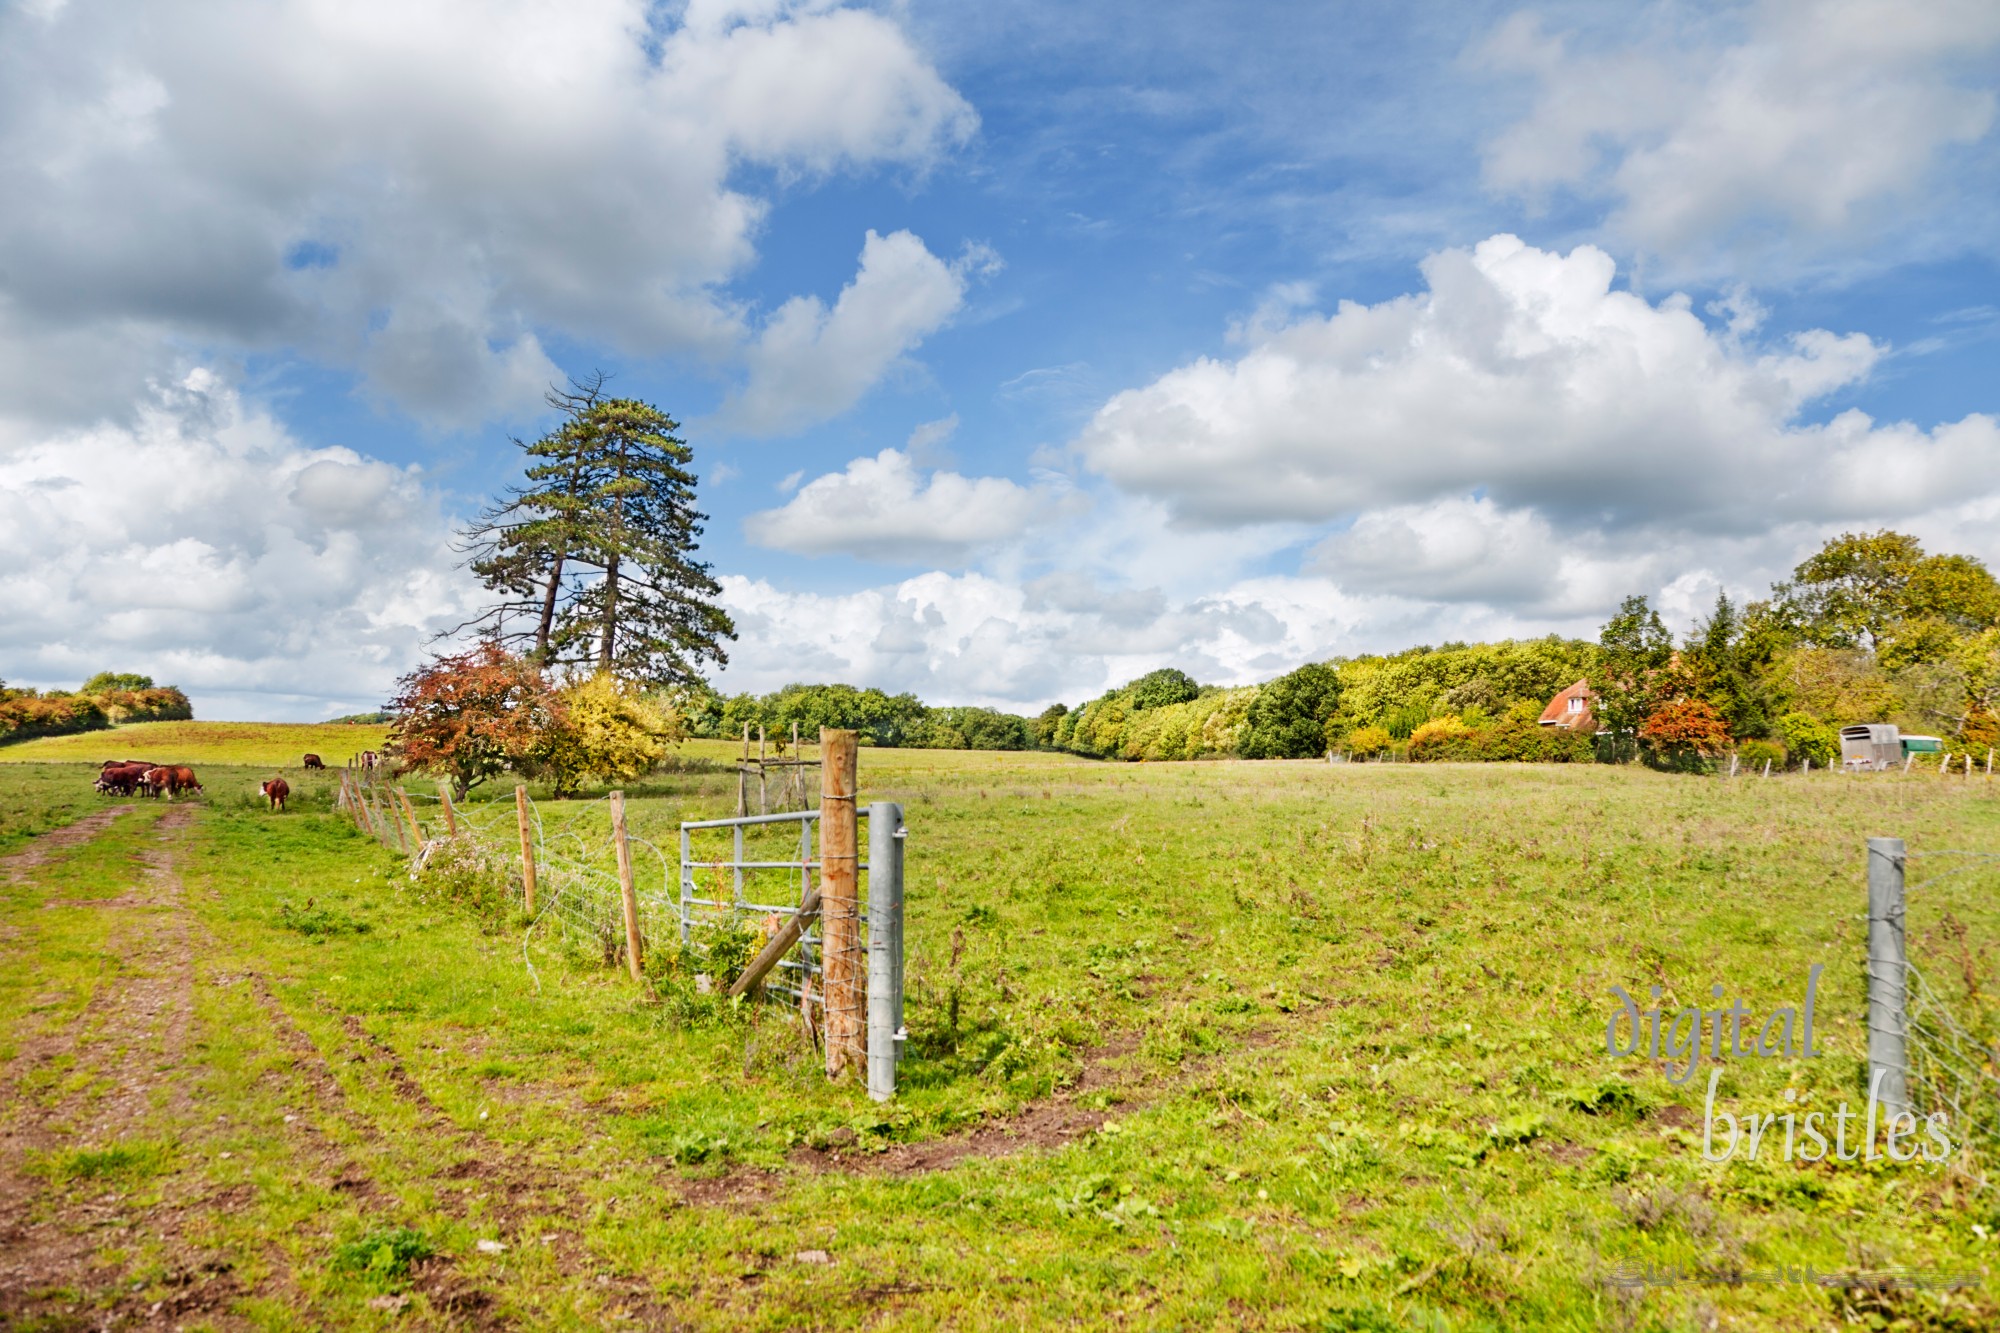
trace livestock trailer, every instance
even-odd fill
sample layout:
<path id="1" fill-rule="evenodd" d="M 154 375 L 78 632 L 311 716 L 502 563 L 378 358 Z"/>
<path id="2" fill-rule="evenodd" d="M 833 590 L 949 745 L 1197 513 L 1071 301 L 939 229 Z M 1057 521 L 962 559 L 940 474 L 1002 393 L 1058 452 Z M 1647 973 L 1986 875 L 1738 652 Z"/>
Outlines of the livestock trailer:
<path id="1" fill-rule="evenodd" d="M 1842 767 L 1851 771 L 1884 771 L 1901 767 L 1904 760 L 1904 751 L 1898 727 L 1893 724 L 1877 724 L 1850 725 L 1840 730 Z"/>

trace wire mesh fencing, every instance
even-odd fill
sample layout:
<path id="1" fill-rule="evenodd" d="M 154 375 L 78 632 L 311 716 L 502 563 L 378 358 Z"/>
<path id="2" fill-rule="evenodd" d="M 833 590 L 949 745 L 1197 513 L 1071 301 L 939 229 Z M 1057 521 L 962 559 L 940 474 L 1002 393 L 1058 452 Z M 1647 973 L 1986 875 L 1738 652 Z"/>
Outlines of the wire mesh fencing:
<path id="1" fill-rule="evenodd" d="M 553 816 L 521 789 L 515 801 L 456 802 L 442 783 L 434 793 L 394 784 L 377 772 L 351 768 L 344 772 L 336 804 L 361 830 L 409 858 L 413 877 L 438 868 L 444 858 L 478 867 L 507 883 L 511 904 L 530 913 L 528 936 L 546 935 L 615 964 L 626 949 L 623 898 L 605 797 L 582 803 L 563 802 Z M 665 855 L 651 840 L 628 833 L 639 928 L 644 941 L 680 939 L 679 916 L 670 887 L 672 881 Z"/>
<path id="2" fill-rule="evenodd" d="M 1980 1189 L 1991 1185 L 1990 1166 L 2000 1159 L 2000 1030 L 1987 1010 L 1978 962 L 1969 951 L 1961 957 L 1963 995 L 1948 999 L 1926 968 L 1908 960 L 1906 894 L 1957 876 L 2000 872 L 2000 854 L 1957 850 L 1907 851 L 1901 839 L 1869 839 L 1869 942 L 1866 967 L 1869 1005 L 1869 1087 L 1890 1114 L 1907 1109 L 1918 1123 L 1942 1113 L 1953 1141 L 1963 1149 L 1952 1158 Z M 1948 914 L 1927 938 L 1941 948 L 1954 923 Z M 1906 883 L 1908 863 L 1920 857 L 1928 874 L 1914 883 Z"/>

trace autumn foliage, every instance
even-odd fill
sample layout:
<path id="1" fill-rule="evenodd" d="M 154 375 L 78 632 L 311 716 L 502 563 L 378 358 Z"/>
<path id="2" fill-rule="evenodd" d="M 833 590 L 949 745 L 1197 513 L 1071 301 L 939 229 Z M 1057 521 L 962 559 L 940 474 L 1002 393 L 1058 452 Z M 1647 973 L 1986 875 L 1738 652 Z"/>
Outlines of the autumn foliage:
<path id="1" fill-rule="evenodd" d="M 388 704 L 396 718 L 390 741 L 404 766 L 446 774 L 458 794 L 530 757 L 541 738 L 563 719 L 563 704 L 538 667 L 489 642 L 463 653 L 441 656 L 398 681 L 399 692 Z"/>
<path id="2" fill-rule="evenodd" d="M 1727 748 L 1731 741 L 1728 725 L 1715 707 L 1701 699 L 1682 699 L 1660 705 L 1649 714 L 1639 732 L 1640 736 L 1658 750 L 1671 753 L 1712 755 Z"/>

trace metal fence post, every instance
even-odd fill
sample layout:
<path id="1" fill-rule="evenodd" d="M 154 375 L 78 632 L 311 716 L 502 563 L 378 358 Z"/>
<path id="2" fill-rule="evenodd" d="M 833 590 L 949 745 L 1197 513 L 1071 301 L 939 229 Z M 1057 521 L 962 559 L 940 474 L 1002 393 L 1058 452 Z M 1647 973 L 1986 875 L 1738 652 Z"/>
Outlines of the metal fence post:
<path id="1" fill-rule="evenodd" d="M 902 996 L 903 845 L 905 831 L 900 804 L 872 803 L 869 810 L 868 875 L 868 986 L 867 1083 L 869 1097 L 882 1102 L 894 1095 L 897 1064 L 905 1034 L 901 1022 Z"/>
<path id="2" fill-rule="evenodd" d="M 1905 947 L 1905 842 L 1898 838 L 1868 838 L 1868 1049 L 1870 1089 L 1879 1088 L 1878 1100 L 1883 1115 L 1891 1117 L 1909 1109 L 1907 1089 L 1907 965 Z"/>

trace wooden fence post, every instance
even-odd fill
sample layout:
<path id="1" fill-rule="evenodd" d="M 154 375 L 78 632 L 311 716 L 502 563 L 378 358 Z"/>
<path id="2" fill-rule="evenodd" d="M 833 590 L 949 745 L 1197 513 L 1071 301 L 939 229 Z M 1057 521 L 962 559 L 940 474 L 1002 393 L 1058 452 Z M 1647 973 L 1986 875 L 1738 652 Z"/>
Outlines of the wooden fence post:
<path id="1" fill-rule="evenodd" d="M 374 813 L 370 806 L 367 793 L 357 781 L 355 807 L 359 817 L 358 821 L 363 831 L 378 842 L 382 840 L 376 826 Z"/>
<path id="2" fill-rule="evenodd" d="M 406 851 L 413 855 L 422 848 L 423 842 L 420 826 L 411 803 L 405 790 L 399 786 L 395 790 L 403 811 L 407 819 L 410 841 Z"/>
<path id="3" fill-rule="evenodd" d="M 621 889 L 629 971 L 633 982 L 643 981 L 643 967 L 635 885 L 626 825 L 623 790 L 615 790 L 608 794 L 618 872 Z"/>
<path id="4" fill-rule="evenodd" d="M 536 889 L 536 868 L 531 838 L 527 794 L 524 785 L 516 785 L 517 820 L 519 831 L 525 898 L 524 909 L 531 917 L 535 911 Z"/>
<path id="5" fill-rule="evenodd" d="M 448 837 L 457 838 L 458 830 L 455 811 L 448 783 L 442 780 L 437 783 Z"/>
<path id="6" fill-rule="evenodd" d="M 827 1075 L 837 1078 L 851 1063 L 865 1069 L 866 1000 L 864 950 L 859 931 L 858 883 L 857 736 L 853 730 L 821 729 L 822 774 L 820 834 L 824 1032 Z"/>

